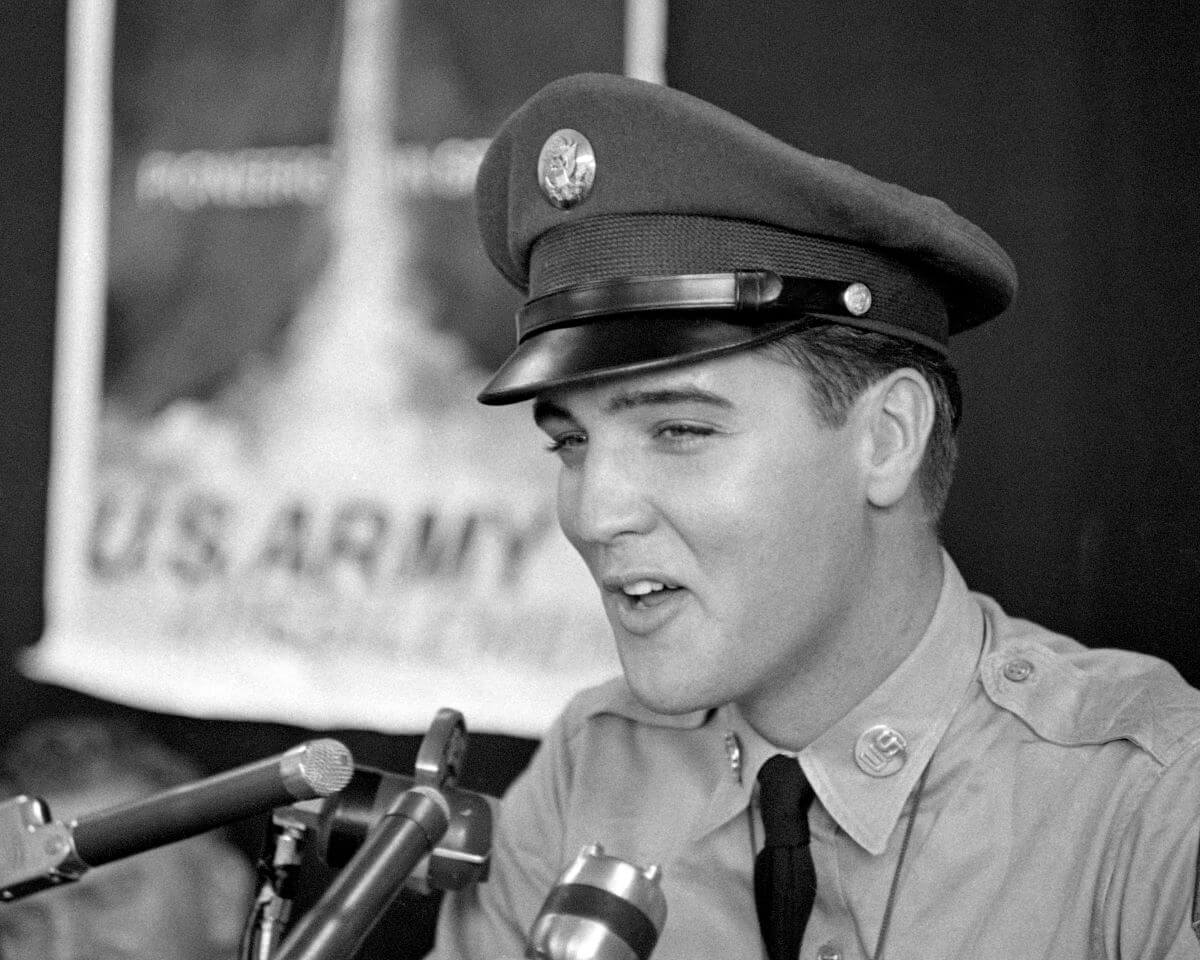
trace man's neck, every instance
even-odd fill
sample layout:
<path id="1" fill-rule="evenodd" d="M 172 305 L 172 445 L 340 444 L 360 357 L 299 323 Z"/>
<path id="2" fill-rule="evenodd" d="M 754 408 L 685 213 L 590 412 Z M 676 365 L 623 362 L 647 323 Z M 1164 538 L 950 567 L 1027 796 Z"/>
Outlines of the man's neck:
<path id="1" fill-rule="evenodd" d="M 908 657 L 923 637 L 933 617 L 942 589 L 944 567 L 940 546 L 931 530 L 927 535 L 910 537 L 871 557 L 855 602 L 836 630 L 809 649 L 805 669 L 777 688 L 762 691 L 752 699 L 738 704 L 743 716 L 765 739 L 782 749 L 799 751 L 829 729 L 870 694 Z"/>

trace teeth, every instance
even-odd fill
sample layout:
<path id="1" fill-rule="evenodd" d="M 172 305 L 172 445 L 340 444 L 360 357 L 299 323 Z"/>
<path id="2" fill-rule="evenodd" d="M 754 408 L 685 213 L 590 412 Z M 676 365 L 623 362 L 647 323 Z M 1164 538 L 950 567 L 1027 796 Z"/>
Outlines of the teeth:
<path id="1" fill-rule="evenodd" d="M 657 581 L 645 580 L 640 580 L 633 583 L 626 585 L 622 588 L 624 593 L 631 596 L 643 596 L 666 589 L 665 584 Z"/>

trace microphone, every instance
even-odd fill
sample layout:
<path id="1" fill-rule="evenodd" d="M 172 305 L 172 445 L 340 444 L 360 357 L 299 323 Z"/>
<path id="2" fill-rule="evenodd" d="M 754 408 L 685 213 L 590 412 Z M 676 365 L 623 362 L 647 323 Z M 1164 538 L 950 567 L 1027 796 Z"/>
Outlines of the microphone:
<path id="1" fill-rule="evenodd" d="M 626 861 L 605 854 L 600 844 L 592 844 L 585 847 L 552 888 L 529 933 L 525 960 L 647 960 L 656 945 L 666 919 L 667 905 L 660 886 L 661 871 L 657 864 L 641 869 Z"/>
<path id="2" fill-rule="evenodd" d="M 49 809 L 43 800 L 22 795 L 0 804 L 0 887 L 0 900 L 8 901 L 60 883 L 78 879 L 87 869 L 199 834 L 285 804 L 328 796 L 345 787 L 354 772 L 350 751 L 337 740 L 325 738 L 304 742 L 281 754 L 139 800 L 81 817 L 67 826 L 51 819 Z"/>
<path id="3" fill-rule="evenodd" d="M 431 832 L 432 850 L 423 851 L 415 866 L 396 869 L 388 883 L 395 892 L 374 893 L 384 909 L 401 887 L 426 895 L 436 890 L 456 890 L 486 879 L 489 871 L 494 798 L 448 786 L 449 777 L 439 777 L 436 767 L 432 773 L 433 783 L 424 783 L 425 773 L 419 763 L 417 778 L 359 766 L 343 791 L 322 800 L 305 801 L 273 810 L 272 835 L 259 866 L 263 882 L 244 935 L 244 960 L 278 960 L 275 953 L 288 923 L 296 893 L 294 873 L 305 849 L 310 849 L 331 868 L 340 869 L 350 864 L 376 828 L 388 824 L 402 798 L 415 787 L 434 788 L 438 779 L 448 782 L 437 791 L 446 805 L 447 830 L 440 840 Z M 345 898 L 345 892 L 331 887 L 323 900 L 324 924 L 335 922 L 340 908 L 331 906 Z M 350 921 L 365 936 L 379 917 L 360 909 Z M 380 880 L 379 858 L 391 856 L 376 849 L 361 862 L 373 864 L 375 880 Z M 360 939 L 359 933 L 349 933 L 344 926 L 336 935 L 347 943 Z"/>
<path id="4" fill-rule="evenodd" d="M 403 793 L 374 827 L 363 844 L 314 907 L 309 910 L 286 938 L 275 960 L 340 960 L 354 955 L 381 915 L 399 893 L 405 879 L 419 861 L 431 851 L 449 826 L 450 809 L 440 791 L 434 786 L 418 785 Z"/>
<path id="5" fill-rule="evenodd" d="M 313 811 L 311 804 L 298 804 L 275 813 L 275 823 L 312 829 L 314 815 L 322 856 L 333 865 L 345 864 L 333 883 L 288 936 L 274 960 L 336 960 L 353 955 L 421 863 L 434 864 L 437 848 L 457 818 L 459 835 L 442 859 L 449 864 L 438 883 L 462 886 L 486 872 L 491 837 L 491 808 L 483 797 L 454 789 L 466 747 L 466 729 L 462 713 L 446 707 L 438 711 L 419 749 L 412 779 L 365 768 L 356 772 L 353 789 L 345 805 L 330 801 Z M 430 865 L 424 880 L 432 886 L 434 868 Z M 484 844 L 464 856 L 470 842 Z M 455 811 L 446 795 L 455 796 Z"/>
<path id="6" fill-rule="evenodd" d="M 456 890 L 487 879 L 496 799 L 456 787 L 466 749 L 467 737 L 465 721 L 460 711 L 442 707 L 436 714 L 418 750 L 413 775 L 396 774 L 369 767 L 357 767 L 350 781 L 339 793 L 322 801 L 302 802 L 274 812 L 275 826 L 305 831 L 320 858 L 330 867 L 340 869 L 350 861 L 376 826 L 402 796 L 416 786 L 434 787 L 447 802 L 449 823 L 444 836 L 436 840 L 434 849 L 420 860 L 404 880 L 404 886 L 424 895 L 437 890 Z"/>
<path id="7" fill-rule="evenodd" d="M 489 872 L 493 820 L 497 802 L 493 797 L 448 785 L 439 788 L 449 807 L 449 824 L 445 834 L 430 853 L 419 862 L 406 879 L 405 886 L 421 894 L 458 889 L 486 880 Z M 343 867 L 360 848 L 370 832 L 400 796 L 419 783 L 416 777 L 358 766 L 346 787 L 337 794 L 319 802 L 312 824 L 312 846 L 327 865 L 336 869 Z M 315 807 L 315 803 L 297 805 L 303 809 Z M 275 819 L 288 815 L 288 811 L 278 811 Z"/>

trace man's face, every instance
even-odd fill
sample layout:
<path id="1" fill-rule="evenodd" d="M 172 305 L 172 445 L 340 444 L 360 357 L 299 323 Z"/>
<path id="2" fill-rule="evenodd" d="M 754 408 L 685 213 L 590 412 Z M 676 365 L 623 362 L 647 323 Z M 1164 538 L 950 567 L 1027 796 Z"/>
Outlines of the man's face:
<path id="1" fill-rule="evenodd" d="M 853 599 L 856 567 L 864 558 L 868 531 L 860 436 L 852 427 L 832 429 L 817 422 L 802 373 L 777 361 L 745 352 L 676 368 L 547 392 L 535 402 L 535 416 L 562 460 L 558 494 L 560 524 L 597 581 L 630 687 L 646 705 L 663 712 L 683 712 L 734 701 L 745 706 L 786 694 L 790 680 L 802 674 L 813 657 L 827 657 Z"/>
<path id="2" fill-rule="evenodd" d="M 196 860 L 206 855 L 207 837 L 159 848 L 91 870 L 80 881 L 0 906 L 0 957 L 4 960 L 212 960 L 216 958 L 204 884 L 208 881 Z M 55 819 L 68 820 L 153 791 L 141 785 L 117 786 L 46 798 Z"/>

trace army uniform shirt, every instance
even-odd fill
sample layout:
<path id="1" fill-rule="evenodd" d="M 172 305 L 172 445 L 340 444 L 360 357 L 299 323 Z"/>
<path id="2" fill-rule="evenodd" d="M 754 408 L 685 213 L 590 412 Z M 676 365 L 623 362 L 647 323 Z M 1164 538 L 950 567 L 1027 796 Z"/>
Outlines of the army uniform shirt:
<path id="1" fill-rule="evenodd" d="M 1192 928 L 1200 815 L 1200 695 L 1163 661 L 1125 651 L 1091 650 L 1028 622 L 1008 617 L 994 601 L 970 592 L 947 556 L 943 589 L 932 622 L 915 650 L 877 690 L 797 756 L 817 796 L 809 814 L 818 894 L 799 955 L 806 960 L 950 960 L 1083 960 L 1181 960 L 1200 957 L 1200 943 Z M 648 712 L 618 679 L 575 697 L 502 803 L 489 882 L 446 898 L 439 924 L 438 957 L 483 960 L 522 955 L 524 938 L 555 880 L 587 843 L 642 866 L 661 864 L 668 915 L 653 960 L 764 958 L 751 884 L 754 858 L 762 842 L 755 787 L 757 770 L 776 750 L 753 731 L 731 706 L 674 718 Z M 879 938 L 892 902 L 883 951 Z"/>

